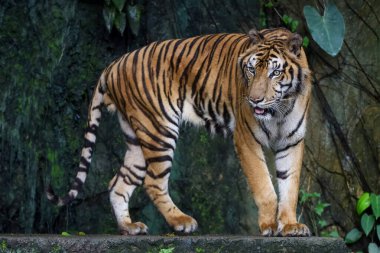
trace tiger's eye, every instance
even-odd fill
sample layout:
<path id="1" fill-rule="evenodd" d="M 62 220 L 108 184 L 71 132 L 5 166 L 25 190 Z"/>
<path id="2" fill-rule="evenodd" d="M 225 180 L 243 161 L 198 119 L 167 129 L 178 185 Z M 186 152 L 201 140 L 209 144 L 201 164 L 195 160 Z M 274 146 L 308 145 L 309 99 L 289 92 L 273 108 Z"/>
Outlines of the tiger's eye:
<path id="1" fill-rule="evenodd" d="M 273 76 L 278 76 L 282 73 L 280 72 L 282 71 L 277 70 L 273 71 L 272 75 L 273 73 Z"/>

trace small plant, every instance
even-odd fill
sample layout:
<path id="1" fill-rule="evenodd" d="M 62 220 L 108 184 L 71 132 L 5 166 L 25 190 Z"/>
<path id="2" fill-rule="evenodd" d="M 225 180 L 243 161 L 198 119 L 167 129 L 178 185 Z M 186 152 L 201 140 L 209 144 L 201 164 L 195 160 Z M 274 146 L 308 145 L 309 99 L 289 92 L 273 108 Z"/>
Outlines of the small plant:
<path id="1" fill-rule="evenodd" d="M 380 195 L 364 192 L 360 197 L 358 201 L 356 207 L 356 211 L 360 217 L 360 228 L 353 228 L 346 236 L 344 241 L 348 244 L 353 244 L 357 242 L 361 239 L 363 239 L 363 233 L 368 240 L 363 240 L 364 242 L 369 241 L 370 243 L 364 247 L 367 248 L 369 253 L 379 253 L 380 251 L 379 245 L 380 239 Z"/>
<path id="2" fill-rule="evenodd" d="M 196 253 L 203 253 L 206 251 L 202 248 L 196 247 L 195 250 Z"/>
<path id="3" fill-rule="evenodd" d="M 61 233 L 61 235 L 67 237 L 72 235 L 68 232 L 64 231 Z"/>
<path id="4" fill-rule="evenodd" d="M 159 250 L 159 253 L 172 253 L 174 251 L 175 247 L 171 247 L 169 248 L 163 248 Z"/>
<path id="5" fill-rule="evenodd" d="M 7 249 L 7 242 L 4 240 L 3 240 L 0 245 L 0 252 L 5 252 Z"/>
<path id="6" fill-rule="evenodd" d="M 326 208 L 330 206 L 330 204 L 322 201 L 321 198 L 321 194 L 316 192 L 311 193 L 307 193 L 307 192 L 301 189 L 300 192 L 299 202 L 301 206 L 302 210 L 299 219 L 302 215 L 303 210 L 305 209 L 309 211 L 308 213 L 312 226 L 313 233 L 318 236 L 333 237 L 340 237 L 336 229 L 331 231 L 327 231 L 328 224 L 326 220 L 322 216 Z"/>

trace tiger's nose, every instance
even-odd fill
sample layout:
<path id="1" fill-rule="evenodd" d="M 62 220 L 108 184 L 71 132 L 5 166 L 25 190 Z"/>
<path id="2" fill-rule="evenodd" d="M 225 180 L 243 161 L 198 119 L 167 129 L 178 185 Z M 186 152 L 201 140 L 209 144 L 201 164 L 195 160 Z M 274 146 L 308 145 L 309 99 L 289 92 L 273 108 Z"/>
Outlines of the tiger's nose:
<path id="1" fill-rule="evenodd" d="M 257 104 L 258 103 L 262 102 L 264 99 L 264 97 L 250 97 L 250 99 L 252 102 Z"/>

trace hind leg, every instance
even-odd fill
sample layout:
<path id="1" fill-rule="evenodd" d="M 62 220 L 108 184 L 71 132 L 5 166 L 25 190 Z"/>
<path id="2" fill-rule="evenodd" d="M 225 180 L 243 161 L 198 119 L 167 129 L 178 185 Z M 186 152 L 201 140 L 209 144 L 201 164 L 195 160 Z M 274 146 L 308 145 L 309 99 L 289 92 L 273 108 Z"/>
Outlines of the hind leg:
<path id="1" fill-rule="evenodd" d="M 144 157 L 139 143 L 134 132 L 122 116 L 118 113 L 119 120 L 121 128 L 125 136 L 128 149 L 125 155 L 124 162 L 119 171 L 111 181 L 109 185 L 110 198 L 114 213 L 116 217 L 119 229 L 122 234 L 134 235 L 139 234 L 146 234 L 148 230 L 147 226 L 140 222 L 133 223 L 130 217 L 129 210 L 129 201 L 132 194 L 136 187 L 142 184 L 146 173 L 146 169 Z"/>

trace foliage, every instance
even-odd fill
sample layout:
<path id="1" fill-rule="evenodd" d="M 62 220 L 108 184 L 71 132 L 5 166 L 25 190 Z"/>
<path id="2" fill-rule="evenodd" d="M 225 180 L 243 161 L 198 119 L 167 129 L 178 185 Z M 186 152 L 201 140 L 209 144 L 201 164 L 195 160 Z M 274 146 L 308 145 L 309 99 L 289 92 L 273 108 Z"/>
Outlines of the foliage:
<path id="1" fill-rule="evenodd" d="M 357 202 L 357 214 L 361 216 L 360 223 L 360 228 L 354 228 L 349 232 L 347 234 L 344 241 L 348 244 L 352 244 L 357 242 L 363 238 L 364 248 L 367 248 L 369 253 L 375 253 L 379 252 L 380 232 L 380 196 L 373 193 L 366 192 L 362 194 Z M 362 231 L 364 232 L 365 238 L 367 238 L 370 243 L 365 244 L 366 240 L 364 239 Z"/>
<path id="2" fill-rule="evenodd" d="M 171 247 L 169 248 L 163 248 L 159 250 L 159 253 L 172 253 L 174 251 L 175 247 Z"/>
<path id="3" fill-rule="evenodd" d="M 335 5 L 330 2 L 326 4 L 324 10 L 324 14 L 321 16 L 315 8 L 311 6 L 305 6 L 303 10 L 307 23 L 307 25 L 312 36 L 316 43 L 326 52 L 332 56 L 336 56 L 340 50 L 342 46 L 344 37 L 345 29 L 345 25 L 344 20 L 342 15 Z"/>
<path id="4" fill-rule="evenodd" d="M 133 4 L 132 5 L 133 1 L 121 0 L 105 0 L 105 5 L 103 11 L 103 16 L 108 32 L 112 32 L 111 31 L 114 26 L 122 36 L 124 32 L 126 27 L 127 19 L 129 27 L 134 35 L 137 36 L 139 33 L 141 19 L 142 5 L 138 4 Z"/>
<path id="5" fill-rule="evenodd" d="M 304 6 L 304 15 L 306 19 L 309 30 L 315 42 L 325 51 L 332 56 L 336 56 L 341 49 L 344 37 L 345 27 L 343 16 L 334 4 L 329 3 L 325 6 L 324 15 L 320 16 L 317 10 L 311 6 Z M 260 13 L 260 23 L 263 28 L 267 26 L 266 18 L 263 9 L 263 8 L 272 9 L 280 16 L 281 20 L 286 27 L 293 32 L 296 32 L 300 24 L 299 20 L 286 14 L 282 15 L 279 12 L 276 7 L 279 5 L 278 1 L 269 0 L 268 2 L 262 1 Z M 302 45 L 306 48 L 309 44 L 309 38 L 304 35 Z"/>
<path id="6" fill-rule="evenodd" d="M 301 189 L 299 195 L 299 203 L 302 209 L 306 209 L 308 212 L 310 220 L 311 220 L 313 233 L 318 236 L 319 235 L 331 237 L 339 237 L 338 232 L 334 229 L 330 231 L 327 230 L 327 221 L 323 217 L 323 213 L 325 212 L 326 208 L 330 206 L 330 204 L 322 201 L 321 198 L 321 194 L 316 192 L 310 193 L 306 192 L 305 190 Z"/>

